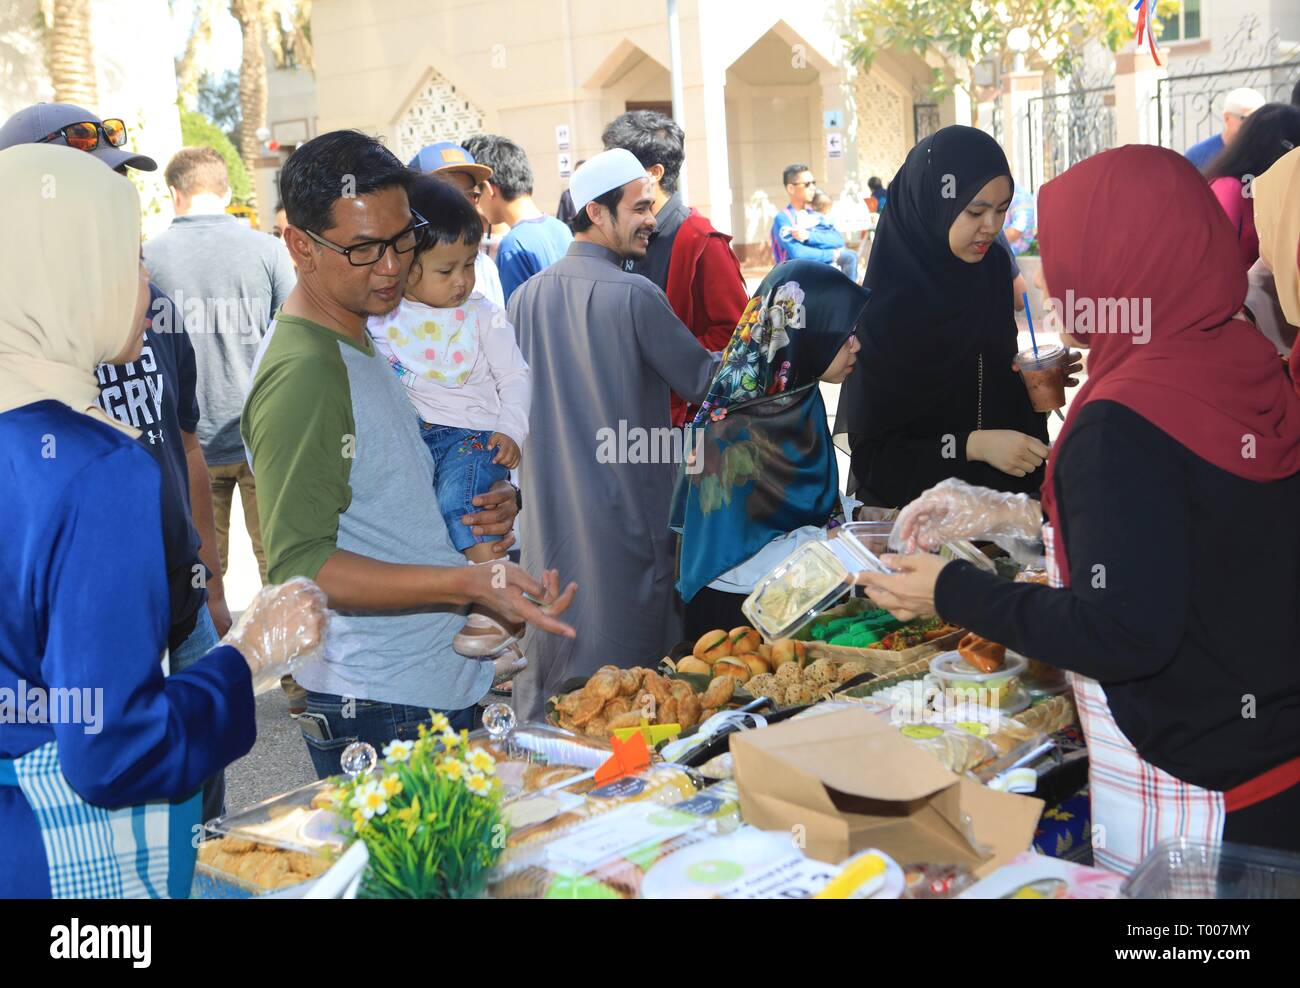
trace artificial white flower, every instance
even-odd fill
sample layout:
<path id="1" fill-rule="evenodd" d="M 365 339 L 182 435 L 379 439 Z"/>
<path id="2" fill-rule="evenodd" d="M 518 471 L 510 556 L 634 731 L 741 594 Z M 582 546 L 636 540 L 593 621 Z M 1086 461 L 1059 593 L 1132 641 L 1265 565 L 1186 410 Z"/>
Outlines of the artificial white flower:
<path id="1" fill-rule="evenodd" d="M 481 796 L 487 796 L 491 790 L 491 784 L 486 775 L 476 772 L 472 772 L 466 777 L 465 781 L 466 785 L 472 793 Z"/>
<path id="2" fill-rule="evenodd" d="M 388 807 L 387 796 L 382 787 L 377 786 L 367 791 L 361 806 L 361 811 L 365 819 L 369 820 L 376 815 L 382 815 L 386 812 Z"/>
<path id="3" fill-rule="evenodd" d="M 466 756 L 466 762 L 476 771 L 490 776 L 495 773 L 495 759 L 487 750 L 480 748 L 472 748 Z"/>
<path id="4" fill-rule="evenodd" d="M 394 740 L 384 747 L 385 762 L 392 764 L 408 761 L 413 750 L 414 743 L 409 741 Z"/>

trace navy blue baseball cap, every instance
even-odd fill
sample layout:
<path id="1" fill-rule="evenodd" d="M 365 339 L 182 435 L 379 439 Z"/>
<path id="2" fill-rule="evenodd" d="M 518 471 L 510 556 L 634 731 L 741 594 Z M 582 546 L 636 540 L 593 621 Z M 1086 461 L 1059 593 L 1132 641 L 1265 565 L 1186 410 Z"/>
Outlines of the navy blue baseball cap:
<path id="1" fill-rule="evenodd" d="M 88 122 L 102 124 L 102 118 L 79 106 L 62 103 L 39 103 L 22 110 L 10 117 L 0 129 L 0 150 L 17 145 L 40 143 L 63 128 L 75 123 Z M 158 165 L 153 158 L 108 144 L 101 133 L 98 146 L 89 153 L 102 161 L 114 170 L 124 166 L 144 171 L 155 171 Z M 48 143 L 67 145 L 66 138 L 60 134 Z"/>
<path id="2" fill-rule="evenodd" d="M 408 168 L 424 173 L 434 173 L 446 171 L 459 171 L 470 175 L 475 184 L 491 177 L 492 170 L 489 166 L 477 164 L 473 156 L 463 147 L 453 142 L 446 141 L 424 146 L 408 163 Z"/>

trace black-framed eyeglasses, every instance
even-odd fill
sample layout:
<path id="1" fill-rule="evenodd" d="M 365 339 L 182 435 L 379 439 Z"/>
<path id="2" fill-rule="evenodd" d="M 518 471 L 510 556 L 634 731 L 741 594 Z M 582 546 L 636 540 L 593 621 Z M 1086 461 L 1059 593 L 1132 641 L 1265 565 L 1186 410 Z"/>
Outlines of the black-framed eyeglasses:
<path id="1" fill-rule="evenodd" d="M 410 210 L 415 221 L 395 237 L 385 240 L 368 241 L 347 247 L 336 244 L 309 230 L 303 230 L 312 240 L 319 244 L 345 256 L 352 266 L 368 266 L 379 262 L 390 247 L 398 254 L 408 253 L 416 247 L 420 239 L 419 230 L 427 226 L 428 221 L 414 210 Z"/>
<path id="2" fill-rule="evenodd" d="M 94 151 L 99 145 L 102 137 L 104 142 L 114 147 L 123 147 L 127 140 L 127 127 L 121 118 L 111 118 L 101 122 L 87 121 L 71 123 L 47 135 L 39 143 L 46 143 L 62 137 L 70 147 L 89 152 Z"/>

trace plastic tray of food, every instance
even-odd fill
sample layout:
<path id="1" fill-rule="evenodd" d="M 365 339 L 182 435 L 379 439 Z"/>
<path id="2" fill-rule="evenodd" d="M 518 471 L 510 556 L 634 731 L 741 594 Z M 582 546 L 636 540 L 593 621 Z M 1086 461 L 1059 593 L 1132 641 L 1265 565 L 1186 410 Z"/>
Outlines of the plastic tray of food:
<path id="1" fill-rule="evenodd" d="M 676 851 L 720 833 L 728 833 L 740 825 L 739 795 L 734 783 L 724 782 L 665 806 L 653 800 L 627 804 L 586 821 L 548 843 L 519 852 L 493 875 L 492 894 L 499 898 L 635 898 L 640 896 L 642 881 L 653 865 Z"/>
<path id="2" fill-rule="evenodd" d="M 855 522 L 838 527 L 834 538 L 802 544 L 767 576 L 760 580 L 742 605 L 742 611 L 768 642 L 790 638 L 819 615 L 835 606 L 852 591 L 852 574 L 867 571 L 888 572 L 871 546 L 883 550 L 887 545 L 887 532 L 880 531 L 887 524 L 874 522 Z"/>
<path id="3" fill-rule="evenodd" d="M 234 837 L 227 836 L 204 841 L 199 845 L 192 896 L 203 898 L 243 898 L 282 892 L 318 878 L 330 868 L 337 858 L 337 851 L 324 846 L 311 853 Z"/>
<path id="4" fill-rule="evenodd" d="M 1300 898 L 1300 854 L 1227 843 L 1217 844 L 1174 838 L 1158 843 L 1130 875 L 1122 890 L 1124 897 L 1135 899 L 1269 899 Z"/>
<path id="5" fill-rule="evenodd" d="M 321 848 L 341 848 L 345 845 L 344 822 L 332 809 L 332 798 L 336 788 L 331 780 L 321 780 L 260 802 L 251 807 L 227 814 L 207 823 L 207 829 L 215 834 L 241 838 L 259 844 L 312 854 Z"/>
<path id="6" fill-rule="evenodd" d="M 590 778 L 575 779 L 573 785 L 561 785 L 552 790 L 527 794 L 507 804 L 503 809 L 504 820 L 511 828 L 498 868 L 505 874 L 514 869 L 516 862 L 529 859 L 535 848 L 561 837 L 587 821 L 630 805 L 645 803 L 668 805 L 688 799 L 696 793 L 703 780 L 697 773 L 677 765 L 659 764 L 598 787 Z"/>
<path id="7" fill-rule="evenodd" d="M 506 798 L 510 799 L 548 787 L 566 778 L 577 776 L 598 767 L 608 759 L 612 749 L 607 741 L 583 736 L 544 724 L 527 723 L 514 728 L 502 736 L 494 736 L 483 728 L 469 734 L 469 747 L 485 749 L 495 758 L 497 777 L 501 780 Z"/>
<path id="8" fill-rule="evenodd" d="M 1028 708 L 1028 698 L 1020 689 L 1020 680 L 1029 664 L 1024 657 L 1008 652 L 1004 664 L 993 672 L 984 673 L 968 663 L 956 650 L 935 655 L 930 662 L 930 672 L 946 689 L 996 697 L 996 704 L 1005 711 Z"/>

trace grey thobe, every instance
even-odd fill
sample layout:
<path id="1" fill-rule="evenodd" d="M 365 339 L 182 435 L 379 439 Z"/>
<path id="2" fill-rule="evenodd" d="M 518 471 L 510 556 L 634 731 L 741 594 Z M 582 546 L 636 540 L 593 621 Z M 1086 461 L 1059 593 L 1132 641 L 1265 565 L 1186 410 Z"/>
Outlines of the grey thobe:
<path id="1" fill-rule="evenodd" d="M 564 619 L 577 629 L 576 640 L 530 629 L 524 644 L 530 667 L 514 681 L 515 707 L 521 719 L 541 719 L 545 700 L 570 676 L 589 675 L 605 663 L 627 667 L 656 663 L 683 634 L 681 603 L 675 588 L 675 547 L 667 524 L 678 466 L 664 448 L 681 451 L 680 441 L 671 442 L 670 389 L 697 403 L 703 400 L 719 359 L 705 350 L 674 314 L 663 291 L 641 275 L 624 272 L 616 252 L 576 239 L 563 258 L 526 281 L 510 298 L 508 311 L 533 378 L 530 434 L 522 465 L 521 565 L 532 574 L 557 568 L 562 582 L 578 581 L 578 595 Z"/>

